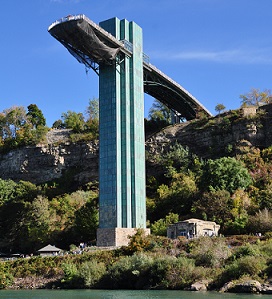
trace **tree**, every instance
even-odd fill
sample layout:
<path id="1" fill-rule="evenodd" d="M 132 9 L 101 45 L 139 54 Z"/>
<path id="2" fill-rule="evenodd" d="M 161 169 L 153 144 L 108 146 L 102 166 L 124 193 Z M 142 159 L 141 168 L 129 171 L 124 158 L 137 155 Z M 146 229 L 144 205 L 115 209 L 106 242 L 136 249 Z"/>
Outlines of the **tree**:
<path id="1" fill-rule="evenodd" d="M 70 194 L 65 194 L 62 196 L 55 198 L 50 202 L 50 206 L 56 213 L 57 220 L 56 224 L 56 228 L 63 230 L 70 228 L 74 225 L 75 213 L 75 212 L 87 203 L 89 199 L 93 196 L 93 192 L 91 191 L 83 191 L 79 190 Z"/>
<path id="2" fill-rule="evenodd" d="M 260 89 L 252 88 L 248 93 L 240 95 L 242 106 L 256 106 L 258 107 L 262 105 L 267 104 L 272 102 L 272 95 L 270 90 L 266 89 L 263 91 L 258 90 Z"/>
<path id="3" fill-rule="evenodd" d="M 22 248 L 27 242 L 27 232 L 24 225 L 26 218 L 27 220 L 26 213 L 27 209 L 30 204 L 22 201 L 17 202 L 15 201 L 10 201 L 3 205 L 0 209 L 0 234 L 1 236 L 0 241 L 0 245 L 3 250 L 10 251 L 14 250 L 18 251 L 22 250 Z"/>
<path id="4" fill-rule="evenodd" d="M 41 188 L 36 186 L 36 185 L 28 181 L 24 181 L 20 180 L 16 185 L 14 189 L 15 194 L 14 195 L 14 196 L 17 201 L 21 200 L 30 202 L 37 197 L 40 192 L 41 194 Z"/>
<path id="5" fill-rule="evenodd" d="M 227 108 L 222 104 L 217 104 L 215 108 L 215 111 L 219 113 L 220 116 L 221 112 L 225 110 Z"/>
<path id="6" fill-rule="evenodd" d="M 54 218 L 51 213 L 48 199 L 42 196 L 38 196 L 32 203 L 29 208 L 27 215 L 26 220 L 24 224 L 26 226 L 28 234 L 28 241 L 31 248 L 37 249 L 37 246 L 40 246 L 48 242 L 52 228 L 51 226 Z"/>
<path id="7" fill-rule="evenodd" d="M 191 174 L 186 174 L 182 173 L 174 173 L 169 185 L 164 184 L 160 185 L 157 191 L 157 195 L 155 201 L 155 206 L 152 212 L 152 220 L 156 220 L 164 217 L 165 213 L 189 214 L 191 210 L 192 203 L 197 192 L 197 188 L 194 176 Z"/>
<path id="8" fill-rule="evenodd" d="M 171 122 L 171 111 L 168 107 L 157 100 L 154 100 L 154 101 L 149 111 L 149 119 L 158 122 L 165 122 L 166 124 L 170 124 Z"/>
<path id="9" fill-rule="evenodd" d="M 91 241 L 95 239 L 96 237 L 96 231 L 98 227 L 98 210 L 96 201 L 90 199 L 87 203 L 75 212 L 75 222 L 74 231 L 76 235 L 75 237 L 79 242 L 82 241 Z"/>
<path id="10" fill-rule="evenodd" d="M 231 219 L 230 207 L 232 206 L 232 202 L 229 191 L 223 190 L 215 190 L 210 192 L 206 192 L 202 195 L 200 199 L 193 203 L 192 212 L 196 213 L 197 215 L 205 220 L 214 221 L 222 225 L 224 230 L 224 225 Z"/>
<path id="11" fill-rule="evenodd" d="M 0 206 L 6 203 L 13 201 L 31 201 L 37 196 L 40 191 L 40 189 L 35 185 L 30 182 L 25 181 L 21 181 L 17 183 L 11 180 L 4 180 L 0 179 Z"/>
<path id="12" fill-rule="evenodd" d="M 154 222 L 155 223 L 151 225 L 151 233 L 155 235 L 166 236 L 167 232 L 167 227 L 171 224 L 178 222 L 179 218 L 178 214 L 170 213 L 166 216 L 166 217 Z"/>
<path id="13" fill-rule="evenodd" d="M 39 126 L 45 126 L 46 124 L 46 120 L 42 112 L 37 106 L 36 104 L 31 104 L 27 107 L 28 109 L 27 116 L 30 122 L 33 126 L 35 129 Z"/>
<path id="14" fill-rule="evenodd" d="M 25 109 L 21 106 L 17 107 L 14 107 L 7 109 L 3 111 L 3 114 L 0 119 L 1 119 L 2 137 L 5 139 L 16 138 L 17 136 L 17 131 L 22 128 L 27 122 L 27 118 Z"/>
<path id="15" fill-rule="evenodd" d="M 174 145 L 170 145 L 168 150 L 161 156 L 160 160 L 164 167 L 168 168 L 172 166 L 176 169 L 181 171 L 188 172 L 188 169 L 193 168 L 197 158 L 198 157 L 190 152 L 188 147 L 183 147 L 180 143 L 176 142 Z"/>
<path id="16" fill-rule="evenodd" d="M 145 131 L 146 135 L 152 134 L 157 131 L 164 127 L 168 126 L 171 122 L 171 112 L 169 108 L 155 99 L 149 111 L 149 119 L 145 118 L 144 123 L 145 121 Z"/>
<path id="17" fill-rule="evenodd" d="M 15 197 L 15 190 L 16 184 L 14 181 L 10 180 L 4 180 L 0 179 L 0 207 L 5 203 L 11 200 Z"/>
<path id="18" fill-rule="evenodd" d="M 225 157 L 214 160 L 208 159 L 203 168 L 203 172 L 201 177 L 200 184 L 201 189 L 206 191 L 219 190 L 226 190 L 232 194 L 238 189 L 244 189 L 248 187 L 252 181 L 248 171 L 243 165 L 239 160 L 238 162 L 235 158 L 229 157 Z"/>
<path id="19" fill-rule="evenodd" d="M 69 110 L 67 113 L 63 113 L 61 117 L 62 117 L 65 128 L 72 129 L 74 132 L 78 133 L 84 131 L 85 127 L 85 122 L 84 117 L 82 113 L 77 113 Z"/>
<path id="20" fill-rule="evenodd" d="M 266 209 L 261 210 L 258 212 L 253 216 L 253 215 L 249 217 L 248 227 L 248 231 L 252 233 L 260 233 L 271 232 L 272 230 L 272 215 L 271 211 L 265 208 Z"/>
<path id="21" fill-rule="evenodd" d="M 2 111 L 2 113 L 0 113 L 0 135 L 2 141 L 4 137 L 4 133 L 6 122 L 5 115 Z"/>
<path id="22" fill-rule="evenodd" d="M 0 179 L 0 208 L 2 204 L 15 200 L 16 201 L 24 200 L 22 201 L 32 201 L 37 195 L 40 189 L 30 182 L 25 181 L 21 181 L 17 183 L 9 179 L 10 180 L 4 180 Z"/>
<path id="23" fill-rule="evenodd" d="M 86 111 L 88 120 L 98 120 L 99 118 L 99 99 L 95 98 L 91 99 L 93 100 L 89 100 L 89 106 L 88 106 Z"/>
<path id="24" fill-rule="evenodd" d="M 41 112 L 34 103 L 28 106 L 30 112 L 26 113 L 25 107 L 14 107 L 4 110 L 0 115 L 0 143 L 5 149 L 9 149 L 24 145 L 35 144 L 43 140 L 46 134 L 48 129 L 45 125 L 45 120 Z"/>
<path id="25" fill-rule="evenodd" d="M 248 222 L 249 216 L 248 218 L 248 214 L 249 208 L 252 213 L 253 209 L 255 208 L 251 207 L 255 205 L 252 203 L 248 193 L 243 190 L 240 189 L 235 191 L 235 192 L 232 196 L 232 205 L 230 205 L 229 209 L 232 216 L 232 219 L 225 225 L 228 232 L 228 233 L 235 234 L 240 234 L 245 233 L 245 228 Z"/>
<path id="26" fill-rule="evenodd" d="M 87 108 L 87 119 L 86 123 L 87 129 L 90 133 L 88 134 L 92 134 L 93 138 L 93 139 L 98 138 L 99 134 L 99 100 L 95 98 L 93 98 L 93 99 L 89 101 L 89 105 Z"/>
<path id="27" fill-rule="evenodd" d="M 58 120 L 57 120 L 53 123 L 52 128 L 55 129 L 61 129 L 65 128 L 65 126 L 62 120 L 60 119 Z"/>

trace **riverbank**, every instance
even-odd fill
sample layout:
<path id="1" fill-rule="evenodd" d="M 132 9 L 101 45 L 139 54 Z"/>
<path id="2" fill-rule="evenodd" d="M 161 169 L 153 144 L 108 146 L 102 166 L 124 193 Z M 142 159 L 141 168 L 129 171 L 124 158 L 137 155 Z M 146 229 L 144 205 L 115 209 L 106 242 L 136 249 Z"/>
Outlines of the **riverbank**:
<path id="1" fill-rule="evenodd" d="M 61 289 L 61 281 L 62 277 L 60 276 L 57 277 L 50 278 L 40 277 L 15 278 L 12 285 L 11 285 L 6 289 L 15 290 L 23 290 L 46 289 Z M 243 282 L 238 282 L 236 283 L 232 281 L 224 285 L 218 292 L 223 293 L 229 292 L 234 293 L 240 293 L 263 294 L 272 294 L 272 282 L 267 282 L 262 284 L 258 281 L 254 280 L 246 280 Z M 185 289 L 187 291 L 213 291 L 208 289 L 209 282 L 207 281 L 194 282 L 190 287 Z"/>
<path id="2" fill-rule="evenodd" d="M 190 290 L 194 291 L 213 290 L 224 292 L 238 292 L 272 294 L 272 259 L 272 238 L 259 238 L 255 236 L 234 236 L 230 238 L 215 238 L 205 237 L 193 240 L 182 238 L 175 240 L 153 236 L 145 237 L 138 234 L 131 241 L 129 246 L 111 250 L 103 250 L 96 248 L 88 248 L 80 255 L 73 254 L 60 256 L 19 258 L 13 261 L 6 261 L 0 262 L 0 288 L 17 289 L 110 289 L 147 289 Z"/>

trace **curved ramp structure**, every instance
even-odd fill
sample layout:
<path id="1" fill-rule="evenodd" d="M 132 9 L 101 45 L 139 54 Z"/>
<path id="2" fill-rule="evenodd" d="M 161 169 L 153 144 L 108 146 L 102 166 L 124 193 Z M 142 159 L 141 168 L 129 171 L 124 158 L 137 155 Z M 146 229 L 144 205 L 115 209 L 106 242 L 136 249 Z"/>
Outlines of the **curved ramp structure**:
<path id="1" fill-rule="evenodd" d="M 84 64 L 87 68 L 91 68 L 99 75 L 99 67 L 102 63 L 108 65 L 121 63 L 124 57 L 133 55 L 133 48 L 131 43 L 125 39 L 119 40 L 111 34 L 82 14 L 80 15 L 68 16 L 57 21 L 50 25 L 48 29 L 49 33 L 65 46 L 68 50 L 79 62 Z M 143 53 L 143 60 L 144 92 L 155 98 L 167 106 L 177 114 L 180 118 L 184 118 L 188 120 L 195 119 L 200 112 L 207 116 L 212 115 L 200 102 L 185 89 L 150 63 L 148 56 Z"/>

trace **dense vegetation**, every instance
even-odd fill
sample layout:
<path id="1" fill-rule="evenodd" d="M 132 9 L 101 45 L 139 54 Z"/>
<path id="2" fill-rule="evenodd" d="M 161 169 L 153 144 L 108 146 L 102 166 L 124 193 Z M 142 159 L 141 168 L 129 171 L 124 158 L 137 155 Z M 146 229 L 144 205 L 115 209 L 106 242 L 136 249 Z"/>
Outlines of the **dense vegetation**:
<path id="1" fill-rule="evenodd" d="M 7 252 L 13 252 L 34 253 L 41 245 L 45 245 L 49 242 L 57 244 L 63 248 L 68 248 L 71 243 L 78 243 L 84 240 L 91 241 L 95 239 L 95 232 L 98 224 L 97 191 L 93 190 L 94 186 L 85 186 L 85 190 L 80 190 L 70 193 L 59 195 L 51 198 L 48 191 L 52 191 L 50 186 L 36 186 L 28 182 L 22 182 L 16 183 L 10 180 L 6 181 L 0 180 L 0 233 L 1 237 L 0 244 L 2 251 Z"/>
<path id="2" fill-rule="evenodd" d="M 41 110 L 37 106 L 36 104 L 30 104 L 27 108 L 27 112 L 23 106 L 9 108 L 0 113 L 0 152 L 6 152 L 14 148 L 27 145 L 34 145 L 45 141 L 47 133 L 49 129 L 46 125 L 46 120 Z M 83 113 L 77 113 L 72 111 L 68 111 L 62 114 L 61 118 L 53 123 L 52 128 L 62 129 L 61 128 L 71 129 L 74 133 L 71 138 L 75 141 L 82 140 L 92 140 L 98 138 L 98 99 L 93 99 L 89 101 L 89 105 L 86 110 L 85 117 Z"/>
<path id="3" fill-rule="evenodd" d="M 41 110 L 34 104 L 27 106 L 28 110 L 27 113 L 24 107 L 14 107 L 4 110 L 0 115 L 0 151 L 7 151 L 11 149 L 16 147 L 21 146 L 32 144 L 36 144 L 41 141 L 43 141 L 48 130 L 49 129 L 45 126 L 46 122 Z"/>
<path id="4" fill-rule="evenodd" d="M 0 179 L 0 250 L 6 252 L 13 252 L 33 253 L 41 246 L 49 242 L 57 244 L 63 248 L 68 248 L 70 244 L 86 240 L 91 243 L 95 238 L 95 234 L 98 223 L 98 182 L 91 182 L 85 186 L 79 186 L 73 182 L 73 170 L 71 169 L 60 179 L 56 181 L 37 186 L 29 182 L 22 181 L 18 182 Z M 34 145 L 40 142 L 45 142 L 46 134 L 49 129 L 46 125 L 46 121 L 41 110 L 34 104 L 27 106 L 28 112 L 22 107 L 14 107 L 4 110 L 0 115 L 0 154 L 21 146 Z M 53 128 L 63 128 L 72 130 L 71 141 L 93 140 L 98 138 L 98 100 L 94 99 L 89 102 L 84 118 L 83 114 L 70 111 L 63 113 L 61 119 L 53 123 Z"/>
<path id="5" fill-rule="evenodd" d="M 225 235 L 236 234 L 247 234 L 264 233 L 272 231 L 272 217 L 271 213 L 272 201 L 272 182 L 271 171 L 272 147 L 261 149 L 250 147 L 245 142 L 234 150 L 231 148 L 227 151 L 227 155 L 213 159 L 203 159 L 177 143 L 165 148 L 165 152 L 151 155 L 146 154 L 147 167 L 157 167 L 156 175 L 147 177 L 147 219 L 153 234 L 165 236 L 167 224 L 191 217 L 215 221 L 221 226 L 220 232 Z M 68 173 L 60 180 L 37 186 L 29 182 L 17 182 L 0 180 L 0 233 L 2 237 L 0 243 L 0 249 L 5 252 L 14 252 L 33 253 L 41 246 L 51 243 L 67 249 L 72 242 L 76 244 L 82 241 L 93 244 L 98 221 L 98 182 L 91 182 L 85 186 L 77 186 L 73 184 L 72 175 Z M 1 114 L 2 144 L 0 148 L 6 148 L 8 144 L 24 143 L 28 144 L 36 140 L 20 136 L 37 136 L 36 130 L 45 132 L 45 120 L 42 113 L 34 104 L 28 106 L 28 112 L 24 112 L 24 108 L 9 108 Z M 70 128 L 75 132 L 72 138 L 79 140 L 97 137 L 98 129 L 98 101 L 94 99 L 89 102 L 86 115 L 69 111 L 62 114 L 62 120 L 57 121 L 52 125 L 56 128 Z M 216 125 L 221 129 L 241 117 L 238 110 L 210 119 L 202 119 L 194 121 L 195 129 Z M 170 111 L 156 103 L 150 112 L 150 123 L 170 122 Z M 254 122 L 258 121 L 261 115 L 256 115 Z"/>
<path id="6" fill-rule="evenodd" d="M 195 281 L 208 278 L 212 287 L 220 287 L 226 281 L 248 277 L 256 277 L 260 280 L 264 280 L 271 275 L 271 257 L 272 207 L 272 147 L 261 149 L 250 146 L 244 141 L 234 151 L 231 146 L 219 157 L 211 159 L 204 159 L 177 143 L 169 147 L 162 153 L 146 155 L 147 167 L 157 167 L 156 175 L 147 176 L 147 216 L 152 235 L 144 238 L 139 232 L 133 237 L 129 246 L 116 251 L 104 252 L 88 252 L 80 256 L 71 255 L 46 259 L 32 258 L 0 263 L 0 288 L 12 283 L 13 278 L 30 275 L 61 276 L 61 287 L 159 288 L 185 288 Z M 42 246 L 50 243 L 68 250 L 70 245 L 82 242 L 94 245 L 98 219 L 98 182 L 92 182 L 75 190 L 68 173 L 64 184 L 61 180 L 41 185 L 36 185 L 24 181 L 0 180 L 0 251 L 8 252 L 33 253 Z M 0 151 L 6 151 L 19 146 L 35 144 L 44 140 L 47 130 L 44 117 L 36 105 L 32 104 L 28 108 L 28 113 L 21 107 L 10 108 L 0 113 Z M 168 224 L 190 217 L 214 221 L 221 225 L 220 232 L 224 236 L 241 235 L 241 239 L 217 238 L 202 238 L 190 241 L 182 239 L 172 241 L 164 237 Z M 53 124 L 53 128 L 69 128 L 73 130 L 73 141 L 95 139 L 98 135 L 97 101 L 92 99 L 88 108 L 87 119 L 83 114 L 70 111 L 63 113 L 62 118 Z M 194 122 L 195 128 L 215 125 L 221 130 L 228 130 L 230 123 L 240 117 L 239 112 L 233 111 L 216 119 L 201 119 Z M 155 108 L 146 124 L 150 130 L 169 123 L 169 112 L 166 108 L 159 113 Z M 262 240 L 254 236 L 259 233 L 266 237 Z M 218 108 L 219 113 L 224 109 L 223 105 Z M 237 248 L 238 239 L 242 246 Z M 256 123 L 260 115 L 256 115 Z"/>
<path id="7" fill-rule="evenodd" d="M 165 176 L 157 178 L 153 177 L 148 177 L 148 195 L 147 204 L 149 219 L 151 222 L 151 228 L 158 233 L 162 220 L 158 221 L 157 217 L 166 219 L 165 216 L 171 213 L 178 214 L 179 218 L 193 217 L 215 221 L 221 225 L 221 233 L 226 234 L 245 234 L 260 232 L 264 233 L 272 230 L 271 205 L 271 152 L 272 148 L 260 149 L 244 146 L 239 153 L 233 157 L 224 157 L 213 160 L 209 159 L 204 161 L 200 159 L 176 143 L 167 153 L 161 155 L 149 157 L 154 163 L 154 159 L 164 170 Z"/>
<path id="8" fill-rule="evenodd" d="M 55 288 L 93 288 L 116 289 L 188 289 L 194 282 L 204 281 L 209 289 L 220 289 L 225 283 L 233 280 L 241 282 L 251 279 L 255 279 L 262 283 L 271 276 L 271 266 L 272 240 L 269 236 L 260 238 L 255 236 L 234 236 L 230 238 L 220 237 L 216 238 L 204 237 L 188 240 L 184 237 L 175 240 L 171 240 L 165 237 L 151 236 L 145 237 L 140 229 L 131 237 L 129 246 L 114 250 L 96 250 L 92 248 L 86 248 L 82 254 L 69 254 L 61 256 L 21 258 L 11 261 L 0 262 L 0 289 L 12 286 L 18 277 L 24 288 L 24 278 L 31 277 L 31 282 L 42 276 L 45 283 L 42 287 Z"/>

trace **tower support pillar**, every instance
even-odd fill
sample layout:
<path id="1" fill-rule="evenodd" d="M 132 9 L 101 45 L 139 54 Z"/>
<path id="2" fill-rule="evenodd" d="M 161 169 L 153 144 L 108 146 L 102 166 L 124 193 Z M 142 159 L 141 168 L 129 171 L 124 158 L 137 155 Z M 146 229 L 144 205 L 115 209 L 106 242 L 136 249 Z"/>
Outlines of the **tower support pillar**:
<path id="1" fill-rule="evenodd" d="M 123 56 L 112 65 L 101 64 L 99 68 L 99 120 L 100 126 L 99 130 L 100 142 L 99 165 L 99 182 L 100 186 L 99 203 L 99 228 L 97 232 L 97 246 L 119 246 L 128 244 L 128 236 L 133 234 L 137 228 L 146 229 L 146 204 L 145 181 L 145 153 L 144 120 L 143 59 L 142 30 L 136 23 L 114 18 L 98 24 L 104 29 L 120 40 L 127 40 L 132 46 L 132 57 Z"/>

